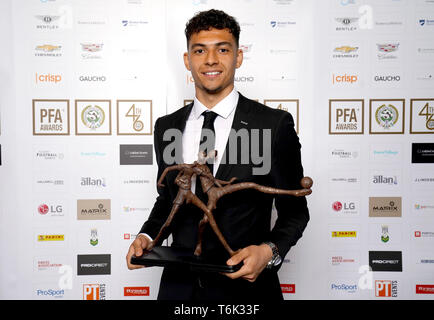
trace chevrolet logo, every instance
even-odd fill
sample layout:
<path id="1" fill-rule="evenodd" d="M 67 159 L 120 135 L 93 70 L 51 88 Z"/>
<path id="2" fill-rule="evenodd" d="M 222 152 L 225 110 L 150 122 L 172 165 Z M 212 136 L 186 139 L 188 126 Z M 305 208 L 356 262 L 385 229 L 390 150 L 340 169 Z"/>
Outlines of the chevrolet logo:
<path id="1" fill-rule="evenodd" d="M 339 52 L 348 53 L 353 52 L 358 50 L 358 47 L 342 46 L 340 47 L 338 47 L 334 49 L 335 52 Z"/>
<path id="2" fill-rule="evenodd" d="M 56 46 L 45 44 L 44 45 L 40 45 L 36 47 L 36 50 L 41 50 L 45 52 L 51 52 L 56 50 L 60 50 L 61 46 Z"/>

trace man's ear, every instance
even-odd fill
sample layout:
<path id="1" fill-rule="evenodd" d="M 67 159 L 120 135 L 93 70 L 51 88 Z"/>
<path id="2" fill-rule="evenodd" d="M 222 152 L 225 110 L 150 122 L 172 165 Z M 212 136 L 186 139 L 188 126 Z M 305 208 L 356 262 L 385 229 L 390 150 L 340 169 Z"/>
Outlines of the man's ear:
<path id="1" fill-rule="evenodd" d="M 189 61 L 188 52 L 186 52 L 183 54 L 184 64 L 187 70 L 191 71 L 190 65 Z"/>
<path id="2" fill-rule="evenodd" d="M 236 68 L 238 68 L 242 65 L 243 59 L 243 53 L 242 49 L 238 49 L 237 53 L 236 62 Z"/>

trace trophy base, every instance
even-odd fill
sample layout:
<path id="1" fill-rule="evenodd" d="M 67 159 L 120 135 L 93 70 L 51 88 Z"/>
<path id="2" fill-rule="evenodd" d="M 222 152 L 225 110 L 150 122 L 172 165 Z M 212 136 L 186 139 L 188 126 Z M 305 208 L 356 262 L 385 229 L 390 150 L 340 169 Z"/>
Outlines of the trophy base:
<path id="1" fill-rule="evenodd" d="M 131 263 L 136 265 L 153 266 L 188 266 L 192 271 L 215 272 L 232 273 L 238 271 L 244 263 L 237 264 L 239 265 L 230 266 L 226 265 L 225 261 L 223 262 L 216 261 L 195 256 L 194 253 L 186 249 L 163 246 L 153 247 L 152 251 L 145 251 L 142 256 L 136 257 L 134 254 L 131 259 Z"/>

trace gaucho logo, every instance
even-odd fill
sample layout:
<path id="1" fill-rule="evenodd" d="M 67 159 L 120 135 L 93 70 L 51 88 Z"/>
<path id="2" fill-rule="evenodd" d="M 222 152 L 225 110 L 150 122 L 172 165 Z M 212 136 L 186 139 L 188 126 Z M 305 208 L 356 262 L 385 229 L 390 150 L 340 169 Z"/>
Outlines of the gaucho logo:
<path id="1" fill-rule="evenodd" d="M 369 251 L 369 265 L 373 271 L 397 272 L 402 272 L 402 251 Z"/>
<path id="2" fill-rule="evenodd" d="M 107 80 L 106 76 L 102 75 L 83 75 L 79 76 L 79 81 L 84 82 L 104 82 Z"/>
<path id="3" fill-rule="evenodd" d="M 397 75 L 375 75 L 374 77 L 374 81 L 377 82 L 400 82 L 401 80 L 401 76 Z"/>

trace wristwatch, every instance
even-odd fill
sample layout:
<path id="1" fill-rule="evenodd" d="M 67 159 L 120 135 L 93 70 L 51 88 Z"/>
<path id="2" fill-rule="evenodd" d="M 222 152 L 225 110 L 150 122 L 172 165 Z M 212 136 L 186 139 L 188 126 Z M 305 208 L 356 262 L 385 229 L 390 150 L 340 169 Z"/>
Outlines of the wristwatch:
<path id="1" fill-rule="evenodd" d="M 280 264 L 282 260 L 279 253 L 277 246 L 274 243 L 270 242 L 264 242 L 264 244 L 267 244 L 272 250 L 273 255 L 272 256 L 271 260 L 268 263 L 266 267 L 267 269 L 271 269 L 274 266 L 276 266 Z"/>

